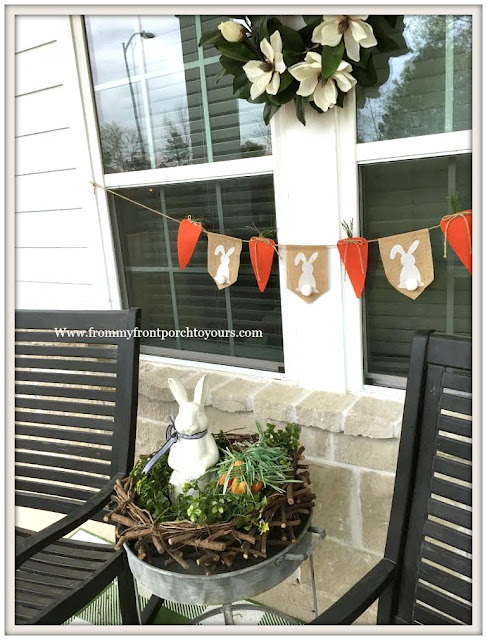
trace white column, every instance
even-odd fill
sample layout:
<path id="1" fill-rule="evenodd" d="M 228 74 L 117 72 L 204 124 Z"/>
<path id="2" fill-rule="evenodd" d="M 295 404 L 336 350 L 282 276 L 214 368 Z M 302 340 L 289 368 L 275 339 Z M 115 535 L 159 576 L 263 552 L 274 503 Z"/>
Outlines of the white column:
<path id="1" fill-rule="evenodd" d="M 318 114 L 309 107 L 306 112 L 306 127 L 297 120 L 293 103 L 284 105 L 273 119 L 273 153 L 275 161 L 274 175 L 278 240 L 279 244 L 321 244 L 334 245 L 342 235 L 340 224 L 340 187 L 344 186 L 344 171 L 348 174 L 353 185 L 351 199 L 355 203 L 352 212 L 344 212 L 345 219 L 356 217 L 356 176 L 354 127 L 348 134 L 340 128 L 349 129 L 355 121 L 353 100 L 348 95 L 345 102 L 348 117 L 345 121 L 338 107 L 324 114 Z M 344 330 L 344 285 L 341 264 L 337 248 L 328 248 L 328 291 L 311 304 L 305 302 L 287 288 L 284 248 L 280 265 L 282 319 L 286 377 L 304 387 L 335 392 L 345 392 L 347 388 Z M 338 150 L 339 140 L 347 149 Z M 345 160 L 339 169 L 339 160 Z"/>

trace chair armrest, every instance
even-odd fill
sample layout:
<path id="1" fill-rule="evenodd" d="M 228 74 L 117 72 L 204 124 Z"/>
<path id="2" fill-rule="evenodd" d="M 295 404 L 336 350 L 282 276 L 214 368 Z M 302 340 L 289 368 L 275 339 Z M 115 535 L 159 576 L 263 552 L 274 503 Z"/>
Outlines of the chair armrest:
<path id="1" fill-rule="evenodd" d="M 383 592 L 395 577 L 397 568 L 395 563 L 387 559 L 383 559 L 374 567 L 358 582 L 334 604 L 326 611 L 309 623 L 312 625 L 348 625 L 355 621 Z"/>
<path id="2" fill-rule="evenodd" d="M 20 544 L 16 546 L 16 554 L 15 565 L 16 569 L 32 556 L 40 551 L 53 542 L 61 538 L 81 524 L 87 521 L 109 502 L 116 480 L 124 478 L 124 474 L 118 473 L 110 479 L 100 491 L 91 498 L 60 520 L 32 535 Z"/>

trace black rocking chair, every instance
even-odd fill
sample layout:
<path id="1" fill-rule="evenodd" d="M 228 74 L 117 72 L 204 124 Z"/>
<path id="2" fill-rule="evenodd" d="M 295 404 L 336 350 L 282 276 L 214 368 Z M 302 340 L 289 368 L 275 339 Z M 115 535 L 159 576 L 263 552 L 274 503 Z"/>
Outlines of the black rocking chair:
<path id="1" fill-rule="evenodd" d="M 421 625 L 472 625 L 472 536 L 472 488 L 472 422 L 471 391 L 472 347 L 470 339 L 420 332 L 414 338 L 409 371 L 395 484 L 389 527 L 384 557 L 377 565 L 329 609 L 309 623 L 315 625 L 350 625 L 378 598 L 378 624 Z"/>
<path id="2" fill-rule="evenodd" d="M 16 316 L 16 424 L 15 485 L 16 505 L 65 514 L 64 518 L 37 533 L 16 529 L 15 622 L 19 625 L 42 624 L 61 624 L 79 611 L 117 577 L 123 624 L 138 624 L 138 617 L 133 580 L 123 551 L 114 551 L 111 545 L 71 540 L 62 537 L 90 519 L 102 520 L 116 480 L 125 477 L 133 465 L 137 406 L 139 338 L 96 336 L 96 330 L 129 330 L 140 325 L 140 308 L 124 311 L 69 312 L 63 311 L 17 311 Z M 70 335 L 55 336 L 54 328 L 74 330 Z M 87 338 L 81 333 L 90 329 L 94 336 Z"/>

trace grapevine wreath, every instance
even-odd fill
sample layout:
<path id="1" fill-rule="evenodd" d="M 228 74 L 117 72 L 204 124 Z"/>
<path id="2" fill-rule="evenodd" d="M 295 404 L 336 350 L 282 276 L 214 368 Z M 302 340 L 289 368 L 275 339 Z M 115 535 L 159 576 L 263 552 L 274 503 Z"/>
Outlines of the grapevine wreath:
<path id="1" fill-rule="evenodd" d="M 296 538 L 305 521 L 309 518 L 315 495 L 311 492 L 308 465 L 304 464 L 303 448 L 299 442 L 300 427 L 291 423 L 281 430 L 269 423 L 263 430 L 257 423 L 257 434 L 218 433 L 215 438 L 219 451 L 219 460 L 211 472 L 212 478 L 206 487 L 197 491 L 197 482 L 187 484 L 177 498 L 171 502 L 170 469 L 167 452 L 158 459 L 148 475 L 143 471 L 152 456 L 141 456 L 128 477 L 117 482 L 112 500 L 113 510 L 104 518 L 116 524 L 116 548 L 120 549 L 124 543 L 129 543 L 139 559 L 164 568 L 176 563 L 185 570 L 190 569 L 190 563 L 196 563 L 207 576 L 215 572 L 228 571 L 235 561 L 260 562 L 280 549 L 296 542 Z"/>

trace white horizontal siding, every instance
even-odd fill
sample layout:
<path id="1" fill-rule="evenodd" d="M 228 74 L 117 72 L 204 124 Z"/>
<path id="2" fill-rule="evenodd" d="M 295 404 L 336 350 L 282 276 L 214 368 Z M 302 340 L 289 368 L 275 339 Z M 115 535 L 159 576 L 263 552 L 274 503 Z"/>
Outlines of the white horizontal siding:
<path id="1" fill-rule="evenodd" d="M 16 21 L 16 126 L 16 182 L 15 201 L 16 223 L 16 308 L 73 309 L 110 308 L 96 201 L 90 182 L 92 175 L 69 18 L 65 16 L 17 16 Z"/>
<path id="2" fill-rule="evenodd" d="M 45 247 L 61 248 L 76 247 L 88 247 L 88 239 L 86 215 L 82 208 L 73 210 L 47 211 L 40 212 L 38 211 L 17 213 L 15 234 L 16 238 L 16 247 L 22 248 Z M 76 234 L 73 233 L 73 228 L 77 230 Z"/>
<path id="3" fill-rule="evenodd" d="M 35 93 L 23 95 L 16 98 L 15 133 L 17 137 L 52 131 L 69 127 L 69 118 L 68 103 L 65 95 L 66 91 L 65 86 L 57 86 Z"/>
<path id="4" fill-rule="evenodd" d="M 16 289 L 16 309 L 57 309 L 74 310 L 78 309 L 93 310 L 107 308 L 103 301 L 98 297 L 95 285 L 78 285 L 72 284 L 17 282 Z"/>

